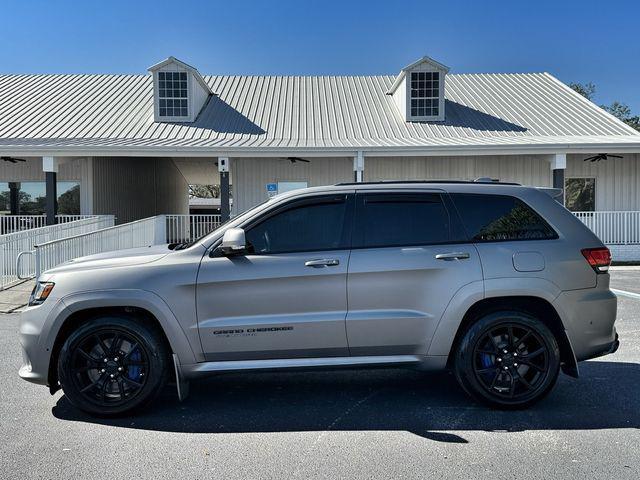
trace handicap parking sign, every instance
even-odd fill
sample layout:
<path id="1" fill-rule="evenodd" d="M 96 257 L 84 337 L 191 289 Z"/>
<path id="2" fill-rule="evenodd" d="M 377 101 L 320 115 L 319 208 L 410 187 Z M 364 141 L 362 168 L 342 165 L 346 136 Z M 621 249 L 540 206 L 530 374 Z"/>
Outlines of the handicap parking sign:
<path id="1" fill-rule="evenodd" d="M 266 189 L 268 197 L 272 197 L 278 194 L 278 187 L 277 183 L 269 183 L 267 184 L 266 185 Z"/>

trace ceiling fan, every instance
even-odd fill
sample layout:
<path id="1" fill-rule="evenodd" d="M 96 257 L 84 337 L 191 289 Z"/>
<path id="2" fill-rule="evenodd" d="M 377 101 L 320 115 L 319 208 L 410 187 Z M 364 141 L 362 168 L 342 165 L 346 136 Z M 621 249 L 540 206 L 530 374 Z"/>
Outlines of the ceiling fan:
<path id="1" fill-rule="evenodd" d="M 619 155 L 610 154 L 604 153 L 600 153 L 598 154 L 584 159 L 585 162 L 589 161 L 591 162 L 595 162 L 608 159 L 608 157 L 617 158 L 623 158 L 623 156 Z"/>
<path id="2" fill-rule="evenodd" d="M 310 160 L 298 157 L 287 157 L 283 159 L 289 160 L 292 163 L 301 162 L 310 163 Z"/>
<path id="3" fill-rule="evenodd" d="M 26 160 L 24 159 L 16 158 L 7 156 L 4 156 L 0 157 L 1 160 L 6 161 L 11 163 L 26 162 Z"/>

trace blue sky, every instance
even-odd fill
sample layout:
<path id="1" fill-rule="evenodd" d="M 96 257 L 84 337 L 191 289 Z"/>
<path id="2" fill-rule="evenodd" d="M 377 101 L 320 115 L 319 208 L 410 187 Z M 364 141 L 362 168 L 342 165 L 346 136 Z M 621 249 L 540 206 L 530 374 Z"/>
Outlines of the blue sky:
<path id="1" fill-rule="evenodd" d="M 594 82 L 597 87 L 596 102 L 605 104 L 617 99 L 630 105 L 636 114 L 640 114 L 640 42 L 637 35 L 640 22 L 640 2 L 596 1 L 427 1 L 272 0 L 268 1 L 122 0 L 95 1 L 91 0 L 3 0 L 1 8 L 0 73 L 144 73 L 148 66 L 172 54 L 192 64 L 205 74 L 395 74 L 401 67 L 426 54 L 450 66 L 453 72 L 550 72 L 565 82 Z"/>

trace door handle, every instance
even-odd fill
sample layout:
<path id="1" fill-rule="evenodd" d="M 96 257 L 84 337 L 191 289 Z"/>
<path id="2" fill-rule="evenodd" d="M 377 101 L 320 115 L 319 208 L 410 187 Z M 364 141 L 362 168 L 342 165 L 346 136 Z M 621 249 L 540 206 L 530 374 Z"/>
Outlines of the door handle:
<path id="1" fill-rule="evenodd" d="M 435 255 L 435 259 L 442 260 L 456 260 L 466 259 L 470 258 L 470 254 L 465 252 L 451 252 L 449 253 L 445 253 L 437 254 Z"/>
<path id="2" fill-rule="evenodd" d="M 315 260 L 310 260 L 305 262 L 305 266 L 317 268 L 329 266 L 336 266 L 340 263 L 338 259 L 313 259 Z"/>

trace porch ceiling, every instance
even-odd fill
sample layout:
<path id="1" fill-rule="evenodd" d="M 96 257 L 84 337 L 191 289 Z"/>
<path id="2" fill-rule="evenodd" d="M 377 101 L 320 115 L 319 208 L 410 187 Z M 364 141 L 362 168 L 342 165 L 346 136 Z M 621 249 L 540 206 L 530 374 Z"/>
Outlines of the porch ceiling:
<path id="1" fill-rule="evenodd" d="M 193 158 L 186 158 L 176 157 L 172 159 L 184 177 L 188 184 L 192 185 L 203 184 L 215 184 L 219 183 L 219 175 L 218 168 L 216 164 L 217 158 L 213 157 Z"/>

